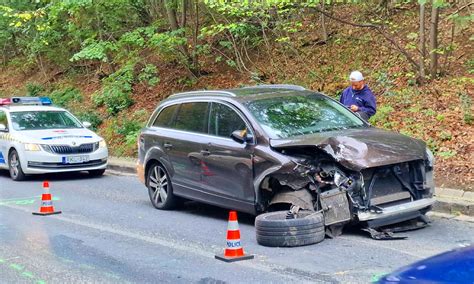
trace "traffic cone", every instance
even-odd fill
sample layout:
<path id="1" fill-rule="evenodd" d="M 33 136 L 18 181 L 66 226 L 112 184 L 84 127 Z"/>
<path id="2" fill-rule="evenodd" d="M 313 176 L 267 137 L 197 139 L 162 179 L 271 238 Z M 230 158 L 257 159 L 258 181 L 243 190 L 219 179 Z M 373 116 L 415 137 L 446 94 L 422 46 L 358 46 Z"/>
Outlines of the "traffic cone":
<path id="1" fill-rule="evenodd" d="M 49 192 L 49 184 L 48 180 L 43 182 L 43 187 L 45 191 L 46 192 L 42 194 L 42 204 L 40 208 L 40 212 L 34 212 L 31 214 L 35 215 L 39 215 L 43 216 L 56 214 L 60 214 L 62 212 L 60 211 L 54 211 L 53 203 L 52 200 L 52 196 Z"/>
<path id="2" fill-rule="evenodd" d="M 255 255 L 245 255 L 244 251 L 241 244 L 240 237 L 240 232 L 238 223 L 237 218 L 237 211 L 229 211 L 229 218 L 227 232 L 227 247 L 226 247 L 223 255 L 215 255 L 215 258 L 227 262 L 231 262 L 249 259 L 253 259 Z"/>

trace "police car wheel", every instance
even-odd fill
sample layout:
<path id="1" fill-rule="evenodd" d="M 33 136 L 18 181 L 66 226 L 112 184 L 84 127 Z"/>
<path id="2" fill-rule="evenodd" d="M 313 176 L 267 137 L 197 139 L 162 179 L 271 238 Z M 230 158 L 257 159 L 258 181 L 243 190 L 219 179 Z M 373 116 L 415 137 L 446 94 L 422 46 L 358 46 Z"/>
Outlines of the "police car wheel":
<path id="1" fill-rule="evenodd" d="M 12 150 L 9 155 L 9 170 L 11 178 L 15 181 L 20 181 L 25 180 L 26 177 L 22 169 L 20 161 L 18 154 L 16 150 Z"/>
<path id="2" fill-rule="evenodd" d="M 92 170 L 88 171 L 89 175 L 94 177 L 98 177 L 103 175 L 105 173 L 105 169 L 100 169 L 98 170 Z"/>
<path id="3" fill-rule="evenodd" d="M 177 198 L 173 194 L 172 186 L 171 181 L 167 172 L 164 167 L 160 164 L 157 163 L 150 166 L 147 175 L 147 185 L 149 192 L 149 196 L 152 203 L 155 208 L 165 210 L 173 209 L 176 205 Z"/>

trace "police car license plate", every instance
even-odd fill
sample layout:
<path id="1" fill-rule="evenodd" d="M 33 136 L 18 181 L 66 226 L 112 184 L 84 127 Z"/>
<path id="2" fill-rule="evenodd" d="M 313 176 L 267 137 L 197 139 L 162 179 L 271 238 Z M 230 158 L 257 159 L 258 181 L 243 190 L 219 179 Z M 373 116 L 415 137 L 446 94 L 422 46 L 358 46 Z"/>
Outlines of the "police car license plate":
<path id="1" fill-rule="evenodd" d="M 63 164 L 75 164 L 87 162 L 89 161 L 89 156 L 83 155 L 81 156 L 70 156 L 64 157 L 62 158 L 63 162 Z"/>

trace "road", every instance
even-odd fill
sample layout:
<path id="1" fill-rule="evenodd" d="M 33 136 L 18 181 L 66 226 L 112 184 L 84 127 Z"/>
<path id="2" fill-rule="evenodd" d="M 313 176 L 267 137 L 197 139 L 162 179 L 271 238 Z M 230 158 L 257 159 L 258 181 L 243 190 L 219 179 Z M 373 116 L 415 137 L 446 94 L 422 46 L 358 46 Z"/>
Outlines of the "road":
<path id="1" fill-rule="evenodd" d="M 222 252 L 225 244 L 228 210 L 189 201 L 176 211 L 161 211 L 154 209 L 149 201 L 146 189 L 134 176 L 120 176 L 108 174 L 100 178 L 90 178 L 85 174 L 72 174 L 57 176 L 37 176 L 25 182 L 12 182 L 5 172 L 0 171 L 0 277 L 2 283 L 208 283 L 366 283 L 396 268 L 426 257 L 457 247 L 474 242 L 474 223 L 451 220 L 433 217 L 431 227 L 407 233 L 408 240 L 374 241 L 358 229 L 352 230 L 335 239 L 327 239 L 319 244 L 295 248 L 270 248 L 257 245 L 253 225 L 254 217 L 239 212 L 239 222 L 245 251 L 255 255 L 255 259 L 229 264 L 214 259 L 214 254 Z M 39 209 L 43 179 L 49 179 L 53 196 L 55 209 L 62 210 L 63 214 L 44 217 L 30 214 Z"/>

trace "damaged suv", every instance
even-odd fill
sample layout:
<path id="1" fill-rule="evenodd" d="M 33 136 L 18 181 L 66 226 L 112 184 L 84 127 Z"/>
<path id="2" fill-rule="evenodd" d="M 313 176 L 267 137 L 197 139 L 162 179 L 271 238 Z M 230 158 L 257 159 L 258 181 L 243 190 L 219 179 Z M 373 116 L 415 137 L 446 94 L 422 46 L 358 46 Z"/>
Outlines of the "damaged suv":
<path id="1" fill-rule="evenodd" d="M 346 224 L 362 223 L 376 237 L 378 229 L 384 226 L 414 219 L 425 221 L 424 215 L 434 203 L 433 156 L 423 141 L 373 127 L 336 101 L 322 94 L 292 85 L 262 85 L 231 90 L 197 91 L 176 94 L 161 102 L 140 135 L 138 143 L 139 151 L 137 170 L 140 179 L 147 186 L 152 204 L 159 209 L 171 209 L 181 199 L 190 199 L 254 214 L 277 211 L 260 215 L 256 220 L 257 234 L 264 232 L 261 243 L 276 237 L 295 238 L 298 219 L 302 229 L 311 229 L 309 233 L 325 231 L 332 235 L 338 235 Z M 278 245 L 306 244 L 313 242 L 290 242 L 286 239 Z M 304 218 L 313 218 L 313 222 L 305 223 Z M 274 224 L 281 229 L 270 228 Z M 311 227 L 310 223 L 321 228 Z M 302 233 L 304 238 L 312 239 Z"/>

